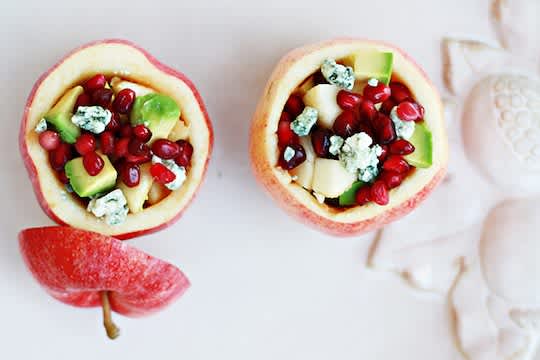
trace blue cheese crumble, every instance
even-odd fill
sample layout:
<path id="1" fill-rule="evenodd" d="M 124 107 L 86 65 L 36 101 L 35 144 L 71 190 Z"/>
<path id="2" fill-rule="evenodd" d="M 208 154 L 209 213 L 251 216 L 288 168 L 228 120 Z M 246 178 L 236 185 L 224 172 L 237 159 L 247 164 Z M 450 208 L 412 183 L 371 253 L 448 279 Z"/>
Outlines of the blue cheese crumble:
<path id="1" fill-rule="evenodd" d="M 397 106 L 392 108 L 390 113 L 390 117 L 394 124 L 396 135 L 399 137 L 407 140 L 411 138 L 414 132 L 415 128 L 415 121 L 405 121 L 401 120 L 397 114 Z"/>
<path id="2" fill-rule="evenodd" d="M 330 137 L 330 145 L 329 150 L 330 154 L 334 155 L 338 155 L 344 143 L 344 139 L 338 135 L 334 135 Z"/>
<path id="3" fill-rule="evenodd" d="M 378 158 L 382 152 L 382 148 L 378 145 L 371 146 L 373 142 L 371 137 L 362 131 L 361 133 L 355 134 L 345 140 L 339 152 L 339 159 L 347 171 L 358 175 L 358 179 L 365 182 L 370 182 L 379 174 L 378 165 L 379 161 Z"/>
<path id="4" fill-rule="evenodd" d="M 105 219 L 108 225 L 114 226 L 124 222 L 128 213 L 127 201 L 121 189 L 116 189 L 101 197 L 95 198 L 90 201 L 88 205 L 87 210 L 95 215 L 96 217 Z"/>
<path id="5" fill-rule="evenodd" d="M 369 86 L 374 87 L 378 86 L 379 82 L 376 78 L 370 78 L 367 83 Z"/>
<path id="6" fill-rule="evenodd" d="M 172 191 L 177 189 L 181 187 L 186 178 L 186 171 L 184 167 L 177 165 L 174 160 L 169 160 L 163 159 L 153 154 L 152 161 L 153 164 L 157 163 L 161 163 L 168 169 L 176 175 L 175 180 L 165 184 L 168 189 Z"/>
<path id="7" fill-rule="evenodd" d="M 290 126 L 294 133 L 300 136 L 304 136 L 308 135 L 311 129 L 316 122 L 318 117 L 318 110 L 312 107 L 306 106 L 301 114 L 297 116 L 295 120 L 291 124 Z"/>
<path id="8" fill-rule="evenodd" d="M 335 85 L 343 89 L 352 90 L 354 86 L 355 78 L 353 68 L 348 66 L 337 64 L 335 60 L 331 59 L 326 59 L 323 63 L 321 67 L 321 71 L 326 80 L 331 84 Z"/>
<path id="9" fill-rule="evenodd" d="M 288 146 L 287 146 L 284 151 L 283 157 L 286 162 L 288 162 L 293 158 L 295 154 L 295 150 Z"/>
<path id="10" fill-rule="evenodd" d="M 43 117 L 38 123 L 35 128 L 35 132 L 39 134 L 47 130 L 47 123 L 45 119 Z"/>
<path id="11" fill-rule="evenodd" d="M 111 120 L 113 114 L 108 110 L 100 106 L 79 106 L 76 113 L 72 116 L 71 121 L 76 125 L 82 129 L 89 131 L 95 134 L 99 134 L 103 132 Z"/>

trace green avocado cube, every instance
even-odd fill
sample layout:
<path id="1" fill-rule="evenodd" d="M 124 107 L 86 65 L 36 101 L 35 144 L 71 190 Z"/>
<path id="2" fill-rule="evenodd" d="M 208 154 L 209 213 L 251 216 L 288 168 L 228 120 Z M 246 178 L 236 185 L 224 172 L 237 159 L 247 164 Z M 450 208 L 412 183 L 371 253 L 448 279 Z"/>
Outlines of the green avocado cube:
<path id="1" fill-rule="evenodd" d="M 353 67 L 356 80 L 362 81 L 374 78 L 385 84 L 389 84 L 391 78 L 393 65 L 393 52 L 387 52 L 365 49 L 356 51 L 345 59 L 345 64 Z"/>
<path id="2" fill-rule="evenodd" d="M 75 143 L 80 134 L 80 129 L 70 120 L 73 114 L 73 110 L 77 99 L 84 91 L 83 86 L 76 86 L 65 93 L 55 106 L 48 111 L 44 116 L 45 120 L 55 128 L 64 142 L 71 144 Z"/>
<path id="3" fill-rule="evenodd" d="M 136 98 L 130 114 L 130 121 L 133 126 L 143 124 L 149 128 L 153 135 L 150 143 L 159 138 L 167 138 L 169 134 L 179 120 L 181 112 L 179 107 L 175 100 L 165 94 L 151 93 Z"/>
<path id="4" fill-rule="evenodd" d="M 84 167 L 82 157 L 75 158 L 67 162 L 65 166 L 65 172 L 74 191 L 81 197 L 88 197 L 105 192 L 115 186 L 117 177 L 117 172 L 106 155 L 99 154 L 104 161 L 104 167 L 96 176 L 90 176 Z"/>
<path id="5" fill-rule="evenodd" d="M 432 164 L 432 134 L 424 122 L 420 123 L 416 123 L 414 132 L 412 136 L 408 141 L 415 146 L 415 150 L 412 154 L 405 156 L 405 160 L 411 165 L 420 168 L 429 168 Z"/>
<path id="6" fill-rule="evenodd" d="M 338 200 L 340 206 L 348 206 L 355 205 L 356 203 L 356 194 L 358 190 L 362 187 L 366 185 L 366 183 L 361 181 L 355 181 L 349 189 L 342 194 L 340 195 Z"/>

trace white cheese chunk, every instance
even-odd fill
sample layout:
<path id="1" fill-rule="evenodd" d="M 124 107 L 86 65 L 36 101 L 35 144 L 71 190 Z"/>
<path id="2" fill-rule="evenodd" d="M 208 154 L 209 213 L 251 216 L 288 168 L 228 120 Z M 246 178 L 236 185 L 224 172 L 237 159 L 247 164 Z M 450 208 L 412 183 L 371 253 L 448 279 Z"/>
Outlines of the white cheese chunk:
<path id="1" fill-rule="evenodd" d="M 39 134 L 47 130 L 47 123 L 45 119 L 43 117 L 38 123 L 35 128 L 35 132 Z"/>
<path id="2" fill-rule="evenodd" d="M 390 113 L 390 117 L 394 124 L 396 135 L 399 137 L 407 140 L 411 138 L 414 132 L 415 128 L 415 121 L 405 121 L 401 120 L 397 114 L 397 106 L 394 106 Z"/>
<path id="3" fill-rule="evenodd" d="M 170 190 L 175 190 L 181 187 L 186 178 L 186 171 L 184 167 L 177 165 L 174 160 L 169 160 L 163 159 L 155 155 L 152 158 L 152 163 L 160 163 L 164 165 L 168 169 L 176 175 L 175 179 L 170 182 L 164 185 Z"/>
<path id="4" fill-rule="evenodd" d="M 331 59 L 326 59 L 323 63 L 321 67 L 321 71 L 326 80 L 331 84 L 335 85 L 343 89 L 352 90 L 355 80 L 354 72 L 352 67 L 337 64 L 335 60 Z"/>
<path id="5" fill-rule="evenodd" d="M 76 125 L 82 129 L 89 131 L 95 134 L 99 134 L 103 132 L 111 120 L 112 114 L 109 110 L 104 108 L 100 106 L 79 106 L 76 113 L 72 116 L 71 121 Z"/>
<path id="6" fill-rule="evenodd" d="M 123 193 L 120 189 L 116 189 L 101 197 L 92 199 L 89 203 L 87 209 L 88 211 L 93 213 L 97 218 L 105 218 L 108 225 L 116 225 L 125 221 L 128 212 L 127 201 Z"/>

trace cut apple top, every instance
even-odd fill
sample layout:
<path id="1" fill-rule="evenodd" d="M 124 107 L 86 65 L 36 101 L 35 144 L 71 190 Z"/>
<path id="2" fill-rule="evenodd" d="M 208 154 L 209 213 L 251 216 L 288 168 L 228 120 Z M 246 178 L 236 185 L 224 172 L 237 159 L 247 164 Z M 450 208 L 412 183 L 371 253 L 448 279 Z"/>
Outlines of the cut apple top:
<path id="1" fill-rule="evenodd" d="M 88 45 L 73 52 L 41 78 L 30 95 L 21 130 L 21 150 L 41 206 L 56 222 L 125 239 L 163 227 L 177 219 L 195 193 L 205 172 L 212 145 L 212 131 L 202 101 L 191 83 L 182 75 L 162 65 L 139 48 L 122 41 L 106 41 Z"/>
<path id="2" fill-rule="evenodd" d="M 283 206 L 302 219 L 331 232 L 345 234 L 372 229 L 406 212 L 430 191 L 443 175 L 447 160 L 447 143 L 441 103 L 436 91 L 422 71 L 400 50 L 381 43 L 358 40 L 338 40 L 295 50 L 285 57 L 274 72 L 256 112 L 252 129 L 251 150 L 254 169 L 261 182 Z M 366 221 L 381 216 L 383 221 Z"/>

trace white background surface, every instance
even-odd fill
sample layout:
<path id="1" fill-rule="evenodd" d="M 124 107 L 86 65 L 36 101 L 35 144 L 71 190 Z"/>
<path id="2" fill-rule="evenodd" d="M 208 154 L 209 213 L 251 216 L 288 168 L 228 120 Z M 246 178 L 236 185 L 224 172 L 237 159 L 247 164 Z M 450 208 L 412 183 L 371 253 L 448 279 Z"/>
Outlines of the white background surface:
<path id="1" fill-rule="evenodd" d="M 390 359 L 460 359 L 453 343 L 446 300 L 414 291 L 392 274 L 371 271 L 363 266 L 371 238 L 338 239 L 317 233 L 287 217 L 258 187 L 249 170 L 247 147 L 250 118 L 272 67 L 285 52 L 303 44 L 339 36 L 359 36 L 390 41 L 407 50 L 423 67 L 441 89 L 440 38 L 449 34 L 494 39 L 487 17 L 488 0 L 421 1 L 417 0 L 355 1 L 235 1 L 172 1 L 167 4 L 156 1 L 85 1 L 83 6 L 71 1 L 4 1 L 0 7 L 0 95 L 2 106 L 0 134 L 2 206 L 0 210 L 1 245 L 0 260 L 0 358 L 7 359 L 235 359 Z M 19 155 L 16 136 L 27 95 L 37 77 L 71 49 L 91 40 L 114 37 L 126 38 L 137 43 L 165 63 L 184 72 L 199 86 L 215 128 L 215 149 L 206 180 L 194 204 L 177 224 L 160 233 L 133 240 L 131 244 L 181 267 L 194 284 L 185 296 L 166 310 L 151 317 L 135 320 L 114 316 L 124 333 L 115 343 L 107 340 L 101 325 L 100 310 L 81 310 L 64 305 L 50 298 L 28 274 L 19 256 L 16 235 L 22 228 L 52 224 L 37 205 Z"/>

